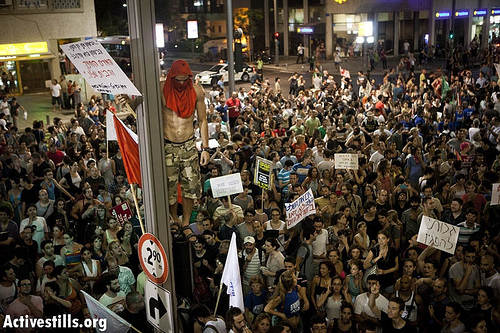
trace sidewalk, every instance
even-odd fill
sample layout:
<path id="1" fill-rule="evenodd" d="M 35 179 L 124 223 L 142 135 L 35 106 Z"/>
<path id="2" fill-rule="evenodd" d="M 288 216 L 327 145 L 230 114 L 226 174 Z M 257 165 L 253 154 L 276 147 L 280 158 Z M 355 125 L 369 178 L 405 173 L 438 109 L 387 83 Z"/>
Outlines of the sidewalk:
<path id="1" fill-rule="evenodd" d="M 296 64 L 297 56 L 280 56 L 279 61 L 279 65 L 277 68 L 275 64 L 266 64 L 265 67 L 287 72 L 291 72 L 304 73 L 309 71 L 310 64 L 305 61 L 304 64 Z M 362 71 L 366 74 L 368 71 L 368 66 L 364 66 L 363 62 L 364 58 L 360 57 L 355 58 L 343 58 L 340 67 L 349 71 L 351 76 L 357 76 L 358 71 Z M 339 69 L 335 68 L 333 60 L 325 60 L 319 63 L 321 64 L 323 70 L 327 70 L 331 74 L 340 74 Z M 401 56 L 387 56 L 387 68 L 396 68 L 400 60 Z M 388 69 L 383 69 L 381 61 L 375 65 L 375 69 L 371 71 L 371 75 L 383 75 L 390 70 Z M 443 67 L 445 63 L 444 59 L 435 59 L 432 66 L 428 66 L 427 70 L 430 71 L 439 67 Z M 415 73 L 421 73 L 421 69 L 416 66 Z"/>

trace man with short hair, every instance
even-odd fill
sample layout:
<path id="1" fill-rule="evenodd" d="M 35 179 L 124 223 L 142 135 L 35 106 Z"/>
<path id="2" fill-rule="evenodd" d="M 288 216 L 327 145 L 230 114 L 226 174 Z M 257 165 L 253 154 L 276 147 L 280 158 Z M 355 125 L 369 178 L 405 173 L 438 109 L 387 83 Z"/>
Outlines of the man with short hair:
<path id="1" fill-rule="evenodd" d="M 247 327 L 246 326 L 244 315 L 240 309 L 236 307 L 230 307 L 228 311 L 226 313 L 226 319 L 227 327 L 229 327 L 229 333 L 252 333 L 252 331 Z"/>
<path id="2" fill-rule="evenodd" d="M 438 277 L 433 283 L 433 292 L 430 296 L 430 300 L 428 308 L 430 317 L 428 322 L 426 326 L 429 328 L 426 332 L 440 332 L 444 325 L 445 312 L 447 303 L 448 304 L 452 302 L 447 296 L 448 284 L 446 279 L 442 277 Z"/>
<path id="3" fill-rule="evenodd" d="M 460 229 L 457 243 L 465 246 L 469 244 L 469 240 L 473 234 L 480 230 L 480 226 L 477 221 L 478 212 L 472 206 L 466 210 L 466 215 L 465 213 L 466 218 L 463 222 L 456 224 Z"/>
<path id="4" fill-rule="evenodd" d="M 51 240 L 44 240 L 41 244 L 41 248 L 43 255 L 36 263 L 36 270 L 35 272 L 37 281 L 42 276 L 43 272 L 43 265 L 46 261 L 51 260 L 53 261 L 55 266 L 64 265 L 66 264 L 65 260 L 58 254 L 54 254 L 54 246 Z"/>
<path id="5" fill-rule="evenodd" d="M 41 244 L 44 239 L 49 239 L 49 230 L 46 222 L 44 218 L 37 216 L 37 208 L 35 204 L 30 204 L 27 209 L 27 215 L 29 216 L 21 221 L 19 230 L 23 231 L 26 226 L 30 226 L 35 227 L 35 232 L 34 230 L 33 238 L 38 244 L 38 252 L 41 253 Z"/>
<path id="6" fill-rule="evenodd" d="M 197 325 L 201 326 L 202 333 L 227 333 L 225 321 L 220 317 L 211 314 L 210 310 L 206 305 L 202 304 L 197 304 L 192 308 L 190 312 L 191 316 L 195 321 L 195 329 Z"/>
<path id="7" fill-rule="evenodd" d="M 480 276 L 478 268 L 474 264 L 476 253 L 474 248 L 470 246 L 466 246 L 463 250 L 463 259 L 451 266 L 449 271 L 450 287 L 450 299 L 455 302 L 459 303 L 465 311 L 473 310 L 475 297 L 481 284 L 480 283 Z"/>
<path id="8" fill-rule="evenodd" d="M 221 197 L 220 200 L 222 202 L 222 206 L 217 207 L 214 212 L 213 217 L 212 217 L 217 228 L 223 226 L 225 222 L 224 217 L 227 213 L 232 212 L 236 213 L 237 219 L 236 224 L 243 222 L 244 218 L 244 213 L 241 207 L 233 203 L 229 208 L 229 202 L 227 197 Z"/>
<path id="9" fill-rule="evenodd" d="M 374 274 L 367 277 L 368 291 L 364 293 L 357 296 L 354 305 L 354 314 L 356 321 L 360 323 L 365 321 L 369 321 L 378 324 L 378 322 L 381 318 L 381 312 L 386 312 L 388 307 L 389 301 L 384 296 L 380 294 L 380 284 L 379 277 Z M 369 306 L 369 301 L 373 302 L 378 311 L 374 311 L 374 306 Z M 382 332 L 382 330 L 378 328 L 377 332 Z M 373 287 L 379 287 L 377 288 L 371 288 Z"/>
<path id="10" fill-rule="evenodd" d="M 153 332 L 153 330 L 149 323 L 145 320 L 146 316 L 144 296 L 140 292 L 134 291 L 129 293 L 126 297 L 125 308 L 122 312 L 118 313 L 118 314 L 135 328 L 141 332 Z"/>
<path id="11" fill-rule="evenodd" d="M 47 220 L 48 217 L 53 213 L 54 209 L 54 200 L 49 199 L 48 191 L 44 189 L 40 189 L 42 190 L 39 190 L 39 199 L 40 199 L 35 205 L 37 209 L 37 216 L 42 217 Z"/>
<path id="12" fill-rule="evenodd" d="M 369 303 L 370 308 L 376 316 L 380 318 L 380 321 L 384 332 L 390 333 L 397 332 L 413 333 L 417 333 L 417 329 L 411 326 L 409 322 L 405 321 L 402 317 L 405 310 L 405 303 L 402 299 L 398 297 L 394 297 L 389 300 L 387 307 L 386 312 L 381 311 L 375 302 L 375 296 L 379 291 L 379 286 L 374 285 L 370 294 Z"/>
<path id="13" fill-rule="evenodd" d="M 2 254 L 0 261 L 0 265 L 4 264 L 11 256 L 13 252 L 15 245 L 15 239 L 17 239 L 19 235 L 18 228 L 17 224 L 9 218 L 12 213 L 8 207 L 4 206 L 0 206 L 0 232 L 8 233 L 6 240 L 0 241 L 0 250 Z"/>
<path id="14" fill-rule="evenodd" d="M 418 222 L 417 223 L 418 218 L 422 212 L 422 208 L 420 206 L 420 198 L 417 196 L 412 196 L 409 201 L 410 205 L 409 209 L 405 210 L 401 216 L 401 220 L 404 228 L 403 232 L 404 234 L 404 242 L 408 241 L 417 233 L 419 229 L 417 228 Z"/>
<path id="15" fill-rule="evenodd" d="M 260 267 L 264 264 L 264 260 L 256 248 L 255 240 L 253 236 L 248 236 L 243 239 L 244 251 L 240 252 L 240 258 L 244 260 L 242 267 L 242 271 L 243 289 L 243 294 L 246 295 L 251 291 L 250 280 L 251 276 L 261 276 Z"/>
<path id="16" fill-rule="evenodd" d="M 488 286 L 493 288 L 495 292 L 497 300 L 500 295 L 500 274 L 495 268 L 494 258 L 488 254 L 482 257 L 480 261 L 481 279 L 481 286 Z"/>
<path id="17" fill-rule="evenodd" d="M 14 301 L 17 294 L 17 291 L 15 283 L 16 281 L 16 275 L 14 270 L 12 266 L 8 263 L 0 267 L 0 276 L 1 280 L 0 285 L 0 305 L 3 309 L 7 309 L 10 304 Z"/>
<path id="18" fill-rule="evenodd" d="M 311 167 L 311 156 L 309 155 L 304 155 L 301 162 L 294 165 L 293 164 L 292 170 L 296 172 L 299 178 L 298 180 L 300 184 L 302 184 L 306 178 L 308 173 L 308 171 Z"/>
<path id="19" fill-rule="evenodd" d="M 311 331 L 312 332 L 314 333 L 319 332 L 326 332 L 327 330 L 327 324 L 324 316 L 319 315 L 315 315 L 310 319 Z"/>
<path id="20" fill-rule="evenodd" d="M 122 312 L 125 308 L 125 300 L 126 294 L 120 290 L 120 285 L 119 280 L 117 275 L 109 273 L 104 279 L 104 283 L 107 289 L 107 291 L 99 298 L 99 302 L 105 306 L 112 311 L 116 313 Z"/>
<path id="21" fill-rule="evenodd" d="M 22 316 L 28 321 L 26 329 L 17 329 L 16 332 L 31 332 L 31 330 L 36 328 L 29 319 L 32 318 L 43 318 L 43 301 L 41 297 L 37 296 L 31 295 L 31 281 L 28 279 L 22 279 L 18 281 L 18 290 L 19 294 L 18 298 L 11 303 L 6 311 L 6 315 L 10 316 L 11 319 L 18 318 Z"/>
<path id="22" fill-rule="evenodd" d="M 130 292 L 135 290 L 135 286 L 136 280 L 130 268 L 123 266 L 119 266 L 116 258 L 112 256 L 107 259 L 108 269 L 106 272 L 117 276 L 119 281 L 120 286 L 120 290 L 126 295 Z"/>
<path id="23" fill-rule="evenodd" d="M 466 219 L 465 213 L 462 211 L 463 201 L 461 198 L 453 198 L 453 199 L 450 205 L 450 209 L 443 212 L 442 221 L 453 225 L 457 225 L 461 222 L 465 221 Z"/>

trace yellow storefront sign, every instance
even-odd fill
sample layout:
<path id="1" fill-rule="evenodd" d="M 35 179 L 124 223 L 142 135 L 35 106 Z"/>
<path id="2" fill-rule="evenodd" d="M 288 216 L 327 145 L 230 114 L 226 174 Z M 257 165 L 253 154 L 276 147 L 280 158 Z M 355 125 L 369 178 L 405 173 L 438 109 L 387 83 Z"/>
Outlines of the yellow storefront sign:
<path id="1" fill-rule="evenodd" d="M 44 53 L 48 53 L 48 46 L 47 42 L 33 42 L 29 43 L 5 44 L 0 44 L 0 56 L 7 56 L 24 55 Z"/>

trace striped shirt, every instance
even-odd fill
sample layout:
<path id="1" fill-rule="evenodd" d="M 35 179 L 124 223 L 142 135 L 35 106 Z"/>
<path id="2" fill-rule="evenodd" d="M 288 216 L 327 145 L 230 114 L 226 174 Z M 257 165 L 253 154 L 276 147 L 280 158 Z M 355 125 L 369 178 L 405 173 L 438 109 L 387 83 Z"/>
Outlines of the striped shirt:
<path id="1" fill-rule="evenodd" d="M 476 223 L 475 222 L 473 228 L 469 228 L 466 221 L 465 221 L 463 222 L 462 222 L 457 225 L 460 229 L 459 235 L 458 238 L 458 244 L 464 245 L 468 245 L 471 235 L 479 231 L 480 229 L 480 225 Z"/>

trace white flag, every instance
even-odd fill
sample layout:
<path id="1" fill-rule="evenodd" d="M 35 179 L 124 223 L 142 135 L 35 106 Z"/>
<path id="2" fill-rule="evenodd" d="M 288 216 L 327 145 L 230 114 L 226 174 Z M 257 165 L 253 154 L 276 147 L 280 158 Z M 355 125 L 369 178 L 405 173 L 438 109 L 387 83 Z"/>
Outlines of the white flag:
<path id="1" fill-rule="evenodd" d="M 236 242 L 236 233 L 233 233 L 230 244 L 229 251 L 227 255 L 223 273 L 222 276 L 221 283 L 224 283 L 227 287 L 227 292 L 230 296 L 229 306 L 237 307 L 244 311 L 244 303 L 242 287 L 241 282 L 239 265 L 237 249 Z"/>
<path id="2" fill-rule="evenodd" d="M 126 130 L 135 142 L 138 142 L 138 135 L 129 128 L 121 119 L 117 117 L 111 112 L 108 110 L 106 110 L 107 114 L 106 115 L 106 132 L 107 140 L 110 141 L 118 141 L 116 130 L 114 122 L 114 117 L 116 117 L 116 118 Z M 142 107 L 141 104 L 138 108 L 138 110 Z"/>
<path id="3" fill-rule="evenodd" d="M 500 64 L 496 63 L 494 63 L 494 66 L 496 70 L 497 76 L 497 78 L 500 74 Z"/>
<path id="4" fill-rule="evenodd" d="M 113 118 L 114 116 L 114 114 L 108 110 L 106 110 L 106 133 L 107 141 L 117 141 L 117 137 L 115 127 Z"/>
<path id="5" fill-rule="evenodd" d="M 106 331 L 108 333 L 119 333 L 128 332 L 132 325 L 106 307 L 84 291 L 82 290 L 84 296 L 92 319 L 104 319 L 106 323 L 106 330 L 100 330 L 98 324 L 97 331 L 102 332 Z"/>

